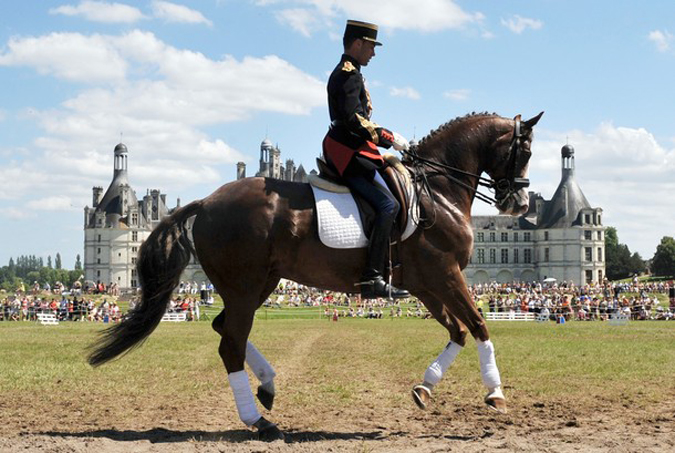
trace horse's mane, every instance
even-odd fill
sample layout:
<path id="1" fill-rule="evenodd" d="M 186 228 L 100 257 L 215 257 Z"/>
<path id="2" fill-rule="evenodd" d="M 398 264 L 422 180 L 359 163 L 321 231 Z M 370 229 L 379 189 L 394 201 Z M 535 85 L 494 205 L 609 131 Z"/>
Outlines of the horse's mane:
<path id="1" fill-rule="evenodd" d="M 446 133 L 449 129 L 457 124 L 465 121 L 471 118 L 477 117 L 490 116 L 499 117 L 499 115 L 495 113 L 483 112 L 472 112 L 463 116 L 459 116 L 443 124 L 436 129 L 431 131 L 428 135 L 424 137 L 418 142 L 417 146 L 424 147 L 430 141 L 436 138 L 440 135 Z"/>

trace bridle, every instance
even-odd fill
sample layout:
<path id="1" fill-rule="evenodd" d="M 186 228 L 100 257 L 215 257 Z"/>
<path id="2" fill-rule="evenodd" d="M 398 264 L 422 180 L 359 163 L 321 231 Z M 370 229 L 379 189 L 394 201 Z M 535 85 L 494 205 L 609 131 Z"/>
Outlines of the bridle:
<path id="1" fill-rule="evenodd" d="M 515 123 L 512 139 L 509 146 L 509 158 L 506 175 L 498 180 L 489 178 L 438 162 L 424 158 L 418 155 L 414 148 L 404 152 L 407 162 L 411 168 L 415 182 L 421 182 L 424 191 L 431 197 L 431 189 L 428 182 L 428 177 L 439 175 L 443 176 L 473 193 L 476 198 L 488 204 L 499 206 L 518 191 L 529 186 L 530 182 L 528 178 L 516 177 L 516 166 L 522 158 L 522 140 L 521 115 L 517 115 L 514 119 Z M 477 186 L 482 186 L 495 191 L 495 197 L 480 192 L 477 187 L 473 187 L 452 174 L 456 173 L 477 178 Z M 438 171 L 428 174 L 425 166 L 433 168 Z M 439 170 L 447 170 L 448 172 Z"/>

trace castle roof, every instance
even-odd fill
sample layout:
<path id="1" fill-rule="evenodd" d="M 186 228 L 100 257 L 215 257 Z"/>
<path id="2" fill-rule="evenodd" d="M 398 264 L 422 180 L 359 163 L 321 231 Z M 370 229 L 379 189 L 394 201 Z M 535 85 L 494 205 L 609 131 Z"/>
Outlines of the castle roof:
<path id="1" fill-rule="evenodd" d="M 579 223 L 579 214 L 582 209 L 591 208 L 590 204 L 584 195 L 574 176 L 574 148 L 570 145 L 565 145 L 560 152 L 563 160 L 562 179 L 552 199 L 544 204 L 543 212 L 538 224 L 538 228 L 563 228 L 572 226 Z"/>

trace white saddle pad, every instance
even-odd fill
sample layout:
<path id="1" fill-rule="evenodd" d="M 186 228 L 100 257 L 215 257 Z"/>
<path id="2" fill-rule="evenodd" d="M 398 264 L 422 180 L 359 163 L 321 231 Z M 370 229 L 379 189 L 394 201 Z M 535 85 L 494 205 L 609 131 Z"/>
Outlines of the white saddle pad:
<path id="1" fill-rule="evenodd" d="M 315 200 L 318 223 L 318 231 L 321 242 L 328 247 L 337 249 L 360 248 L 366 247 L 368 243 L 362 224 L 357 205 L 351 193 L 332 193 L 312 186 Z M 412 201 L 408 221 L 401 239 L 403 241 L 413 234 L 416 225 L 413 221 L 413 207 L 417 204 Z"/>

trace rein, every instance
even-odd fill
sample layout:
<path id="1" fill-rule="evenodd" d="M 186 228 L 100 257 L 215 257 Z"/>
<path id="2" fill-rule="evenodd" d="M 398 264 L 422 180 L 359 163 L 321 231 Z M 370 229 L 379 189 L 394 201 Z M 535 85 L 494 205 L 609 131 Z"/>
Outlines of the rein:
<path id="1" fill-rule="evenodd" d="M 495 180 L 448 165 L 421 157 L 414 149 L 402 152 L 409 158 L 409 162 L 415 183 L 422 182 L 418 187 L 416 183 L 418 201 L 422 191 L 426 192 L 431 200 L 434 207 L 434 220 L 429 228 L 435 223 L 435 204 L 428 178 L 432 176 L 443 176 L 462 187 L 472 192 L 476 198 L 488 204 L 497 206 L 502 202 L 522 188 L 529 187 L 529 179 L 515 177 L 516 166 L 521 150 L 521 141 L 522 135 L 520 114 L 514 118 L 515 122 L 513 136 L 509 148 L 509 159 L 506 177 L 499 180 Z M 495 191 L 495 197 L 480 192 L 478 188 L 470 185 L 450 173 L 457 173 L 476 178 L 478 186 L 482 186 Z M 432 173 L 428 174 L 425 166 L 437 169 Z M 498 198 L 497 192 L 501 192 L 505 194 Z M 428 219 L 419 218 L 420 222 Z"/>

